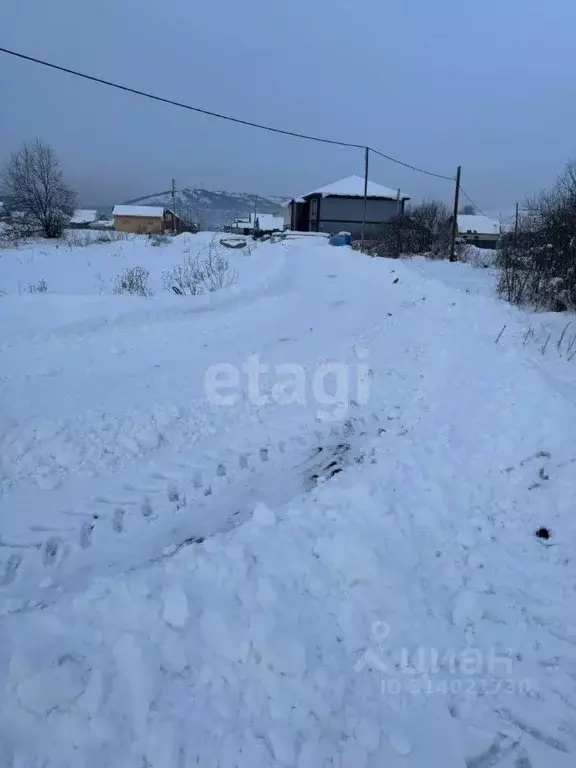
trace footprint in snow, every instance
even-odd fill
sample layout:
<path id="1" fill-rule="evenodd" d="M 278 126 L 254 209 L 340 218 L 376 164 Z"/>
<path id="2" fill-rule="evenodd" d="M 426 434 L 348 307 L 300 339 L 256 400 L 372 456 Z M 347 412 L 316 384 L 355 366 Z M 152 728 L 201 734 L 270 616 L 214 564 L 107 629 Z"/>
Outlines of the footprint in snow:
<path id="1" fill-rule="evenodd" d="M 143 517 L 150 519 L 153 513 L 153 509 L 150 500 L 147 498 L 145 498 L 142 503 L 140 510 Z"/>
<path id="2" fill-rule="evenodd" d="M 124 529 L 124 520 L 125 510 L 121 508 L 117 508 L 114 512 L 112 523 L 113 530 L 117 533 L 122 533 Z"/>
<path id="3" fill-rule="evenodd" d="M 44 546 L 43 561 L 45 566 L 51 566 L 55 564 L 58 555 L 63 541 L 57 537 L 51 537 L 46 542 Z"/>
<path id="4" fill-rule="evenodd" d="M 180 510 L 187 505 L 187 500 L 185 494 L 181 494 L 175 485 L 171 484 L 168 488 L 167 496 L 169 501 L 174 505 L 176 510 Z"/>
<path id="5" fill-rule="evenodd" d="M 0 586 L 8 585 L 8 584 L 12 583 L 16 575 L 19 566 L 22 560 L 22 556 L 19 554 L 12 554 L 8 560 L 4 572 L 4 574 L 0 580 Z"/>
<path id="6" fill-rule="evenodd" d="M 88 549 L 92 544 L 92 534 L 95 522 L 97 518 L 95 515 L 91 520 L 84 522 L 81 528 L 80 535 L 80 545 L 82 549 Z"/>

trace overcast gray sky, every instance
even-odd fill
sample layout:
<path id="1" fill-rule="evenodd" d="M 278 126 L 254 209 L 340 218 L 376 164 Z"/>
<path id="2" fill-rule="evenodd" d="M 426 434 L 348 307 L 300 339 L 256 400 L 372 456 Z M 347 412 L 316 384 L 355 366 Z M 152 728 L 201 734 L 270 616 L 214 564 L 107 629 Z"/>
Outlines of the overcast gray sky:
<path id="1" fill-rule="evenodd" d="M 210 109 L 281 127 L 374 146 L 411 163 L 450 174 L 462 163 L 464 187 L 483 209 L 506 206 L 552 182 L 569 157 L 576 157 L 575 138 L 576 110 L 574 40 L 576 4 L 573 0 L 490 0 L 354 0 L 242 0 L 169 0 L 20 0 L 16 2 L 0 2 L 0 45 L 109 79 Z M 54 146 L 83 203 L 104 204 L 168 188 L 172 175 L 179 185 L 285 195 L 300 194 L 349 174 L 363 172 L 362 151 L 314 144 L 237 126 L 93 84 L 0 53 L 0 163 L 25 139 L 39 136 Z M 370 174 L 374 180 L 420 198 L 427 196 L 450 197 L 450 185 L 375 159 Z"/>

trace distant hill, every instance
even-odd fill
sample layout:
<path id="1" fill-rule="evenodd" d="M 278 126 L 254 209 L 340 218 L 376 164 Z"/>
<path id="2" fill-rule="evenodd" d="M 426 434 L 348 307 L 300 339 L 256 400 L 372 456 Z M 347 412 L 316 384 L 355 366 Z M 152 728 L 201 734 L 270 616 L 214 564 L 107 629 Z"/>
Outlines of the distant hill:
<path id="1" fill-rule="evenodd" d="M 253 212 L 282 215 L 283 211 L 282 204 L 286 198 L 223 191 L 216 191 L 194 188 L 184 188 L 176 193 L 175 198 L 176 213 L 193 222 L 199 223 L 204 229 L 218 229 L 224 226 L 232 224 L 235 218 L 244 217 Z M 161 205 L 172 206 L 172 196 L 170 192 L 148 196 L 137 200 L 139 204 L 148 205 Z"/>

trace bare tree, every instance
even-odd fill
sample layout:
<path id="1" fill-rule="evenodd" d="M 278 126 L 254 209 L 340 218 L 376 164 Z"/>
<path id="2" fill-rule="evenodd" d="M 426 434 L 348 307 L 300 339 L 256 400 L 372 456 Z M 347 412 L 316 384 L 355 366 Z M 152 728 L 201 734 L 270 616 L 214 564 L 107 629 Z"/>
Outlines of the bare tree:
<path id="1" fill-rule="evenodd" d="M 412 206 L 408 211 L 408 217 L 410 221 L 411 247 L 409 252 L 418 253 L 431 253 L 437 256 L 446 256 L 448 252 L 450 243 L 452 215 L 449 209 L 443 202 L 434 200 L 424 200 L 421 204 Z"/>
<path id="2" fill-rule="evenodd" d="M 72 189 L 65 183 L 58 159 L 52 148 L 45 144 L 39 138 L 32 142 L 23 144 L 17 152 L 13 153 L 6 166 L 1 178 L 2 191 L 6 199 L 8 211 L 36 225 L 47 238 L 55 238 L 61 235 L 67 218 L 73 214 L 76 202 L 76 196 Z"/>
<path id="3" fill-rule="evenodd" d="M 476 214 L 476 210 L 474 206 L 470 204 L 465 204 L 460 210 L 460 214 L 467 215 L 474 215 Z"/>

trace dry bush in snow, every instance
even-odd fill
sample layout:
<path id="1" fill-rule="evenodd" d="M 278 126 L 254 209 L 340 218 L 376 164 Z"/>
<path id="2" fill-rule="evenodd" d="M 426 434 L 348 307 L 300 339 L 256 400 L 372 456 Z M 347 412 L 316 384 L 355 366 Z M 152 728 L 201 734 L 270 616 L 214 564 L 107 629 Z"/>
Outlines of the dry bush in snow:
<path id="1" fill-rule="evenodd" d="M 198 261 L 198 257 L 194 258 L 190 257 L 188 248 L 188 252 L 181 265 L 176 265 L 169 270 L 164 270 L 162 274 L 162 282 L 165 289 L 170 290 L 180 295 L 199 295 L 204 293 L 203 284 L 203 276 L 200 265 Z"/>
<path id="2" fill-rule="evenodd" d="M 96 233 L 92 231 L 69 231 L 66 235 L 66 243 L 71 249 L 76 248 L 87 247 L 96 244 L 106 244 L 130 239 L 127 233 L 112 231 L 99 231 Z"/>
<path id="3" fill-rule="evenodd" d="M 37 283 L 33 284 L 29 284 L 28 291 L 30 293 L 44 293 L 48 292 L 48 284 L 44 279 L 40 279 Z"/>
<path id="4" fill-rule="evenodd" d="M 116 294 L 130 294 L 148 297 L 152 296 L 152 292 L 148 287 L 149 271 L 141 266 L 136 266 L 123 269 L 121 273 L 116 276 L 113 292 Z"/>
<path id="5" fill-rule="evenodd" d="M 226 256 L 225 249 L 220 245 L 218 236 L 214 236 L 210 243 L 194 257 L 190 254 L 190 246 L 185 246 L 183 263 L 175 266 L 170 270 L 165 270 L 162 275 L 162 281 L 165 288 L 181 295 L 199 295 L 212 292 L 236 283 L 237 276 Z"/>
<path id="6" fill-rule="evenodd" d="M 231 267 L 224 250 L 219 241 L 216 235 L 207 247 L 201 252 L 200 257 L 203 264 L 204 277 L 203 280 L 206 290 L 210 292 L 229 286 L 236 282 L 237 276 L 235 271 Z"/>
<path id="7" fill-rule="evenodd" d="M 104 230 L 100 230 L 98 235 L 93 238 L 93 243 L 100 244 L 104 244 L 132 239 L 135 236 L 130 236 L 128 233 Z"/>
<path id="8" fill-rule="evenodd" d="M 498 255 L 497 251 L 485 248 L 481 248 L 470 244 L 462 244 L 458 252 L 458 261 L 467 263 L 476 268 L 488 268 L 493 267 L 497 264 Z"/>
<path id="9" fill-rule="evenodd" d="M 425 201 L 420 204 L 407 207 L 405 213 L 381 225 L 380 230 L 366 245 L 364 250 L 372 255 L 392 257 L 397 257 L 403 254 L 415 255 L 420 254 L 429 256 L 433 258 L 446 258 L 450 250 L 452 223 L 452 216 L 448 208 L 443 202 L 433 201 Z"/>
<path id="10" fill-rule="evenodd" d="M 66 243 L 70 249 L 85 247 L 92 245 L 94 243 L 94 239 L 90 232 L 68 232 L 65 237 Z"/>
<path id="11" fill-rule="evenodd" d="M 42 236 L 42 231 L 36 223 L 28 216 L 7 212 L 0 223 L 0 247 L 9 248 L 18 248 L 24 241 Z"/>
<path id="12" fill-rule="evenodd" d="M 152 246 L 157 247 L 165 245 L 170 242 L 170 238 L 168 235 L 156 233 L 149 237 L 149 244 Z"/>

